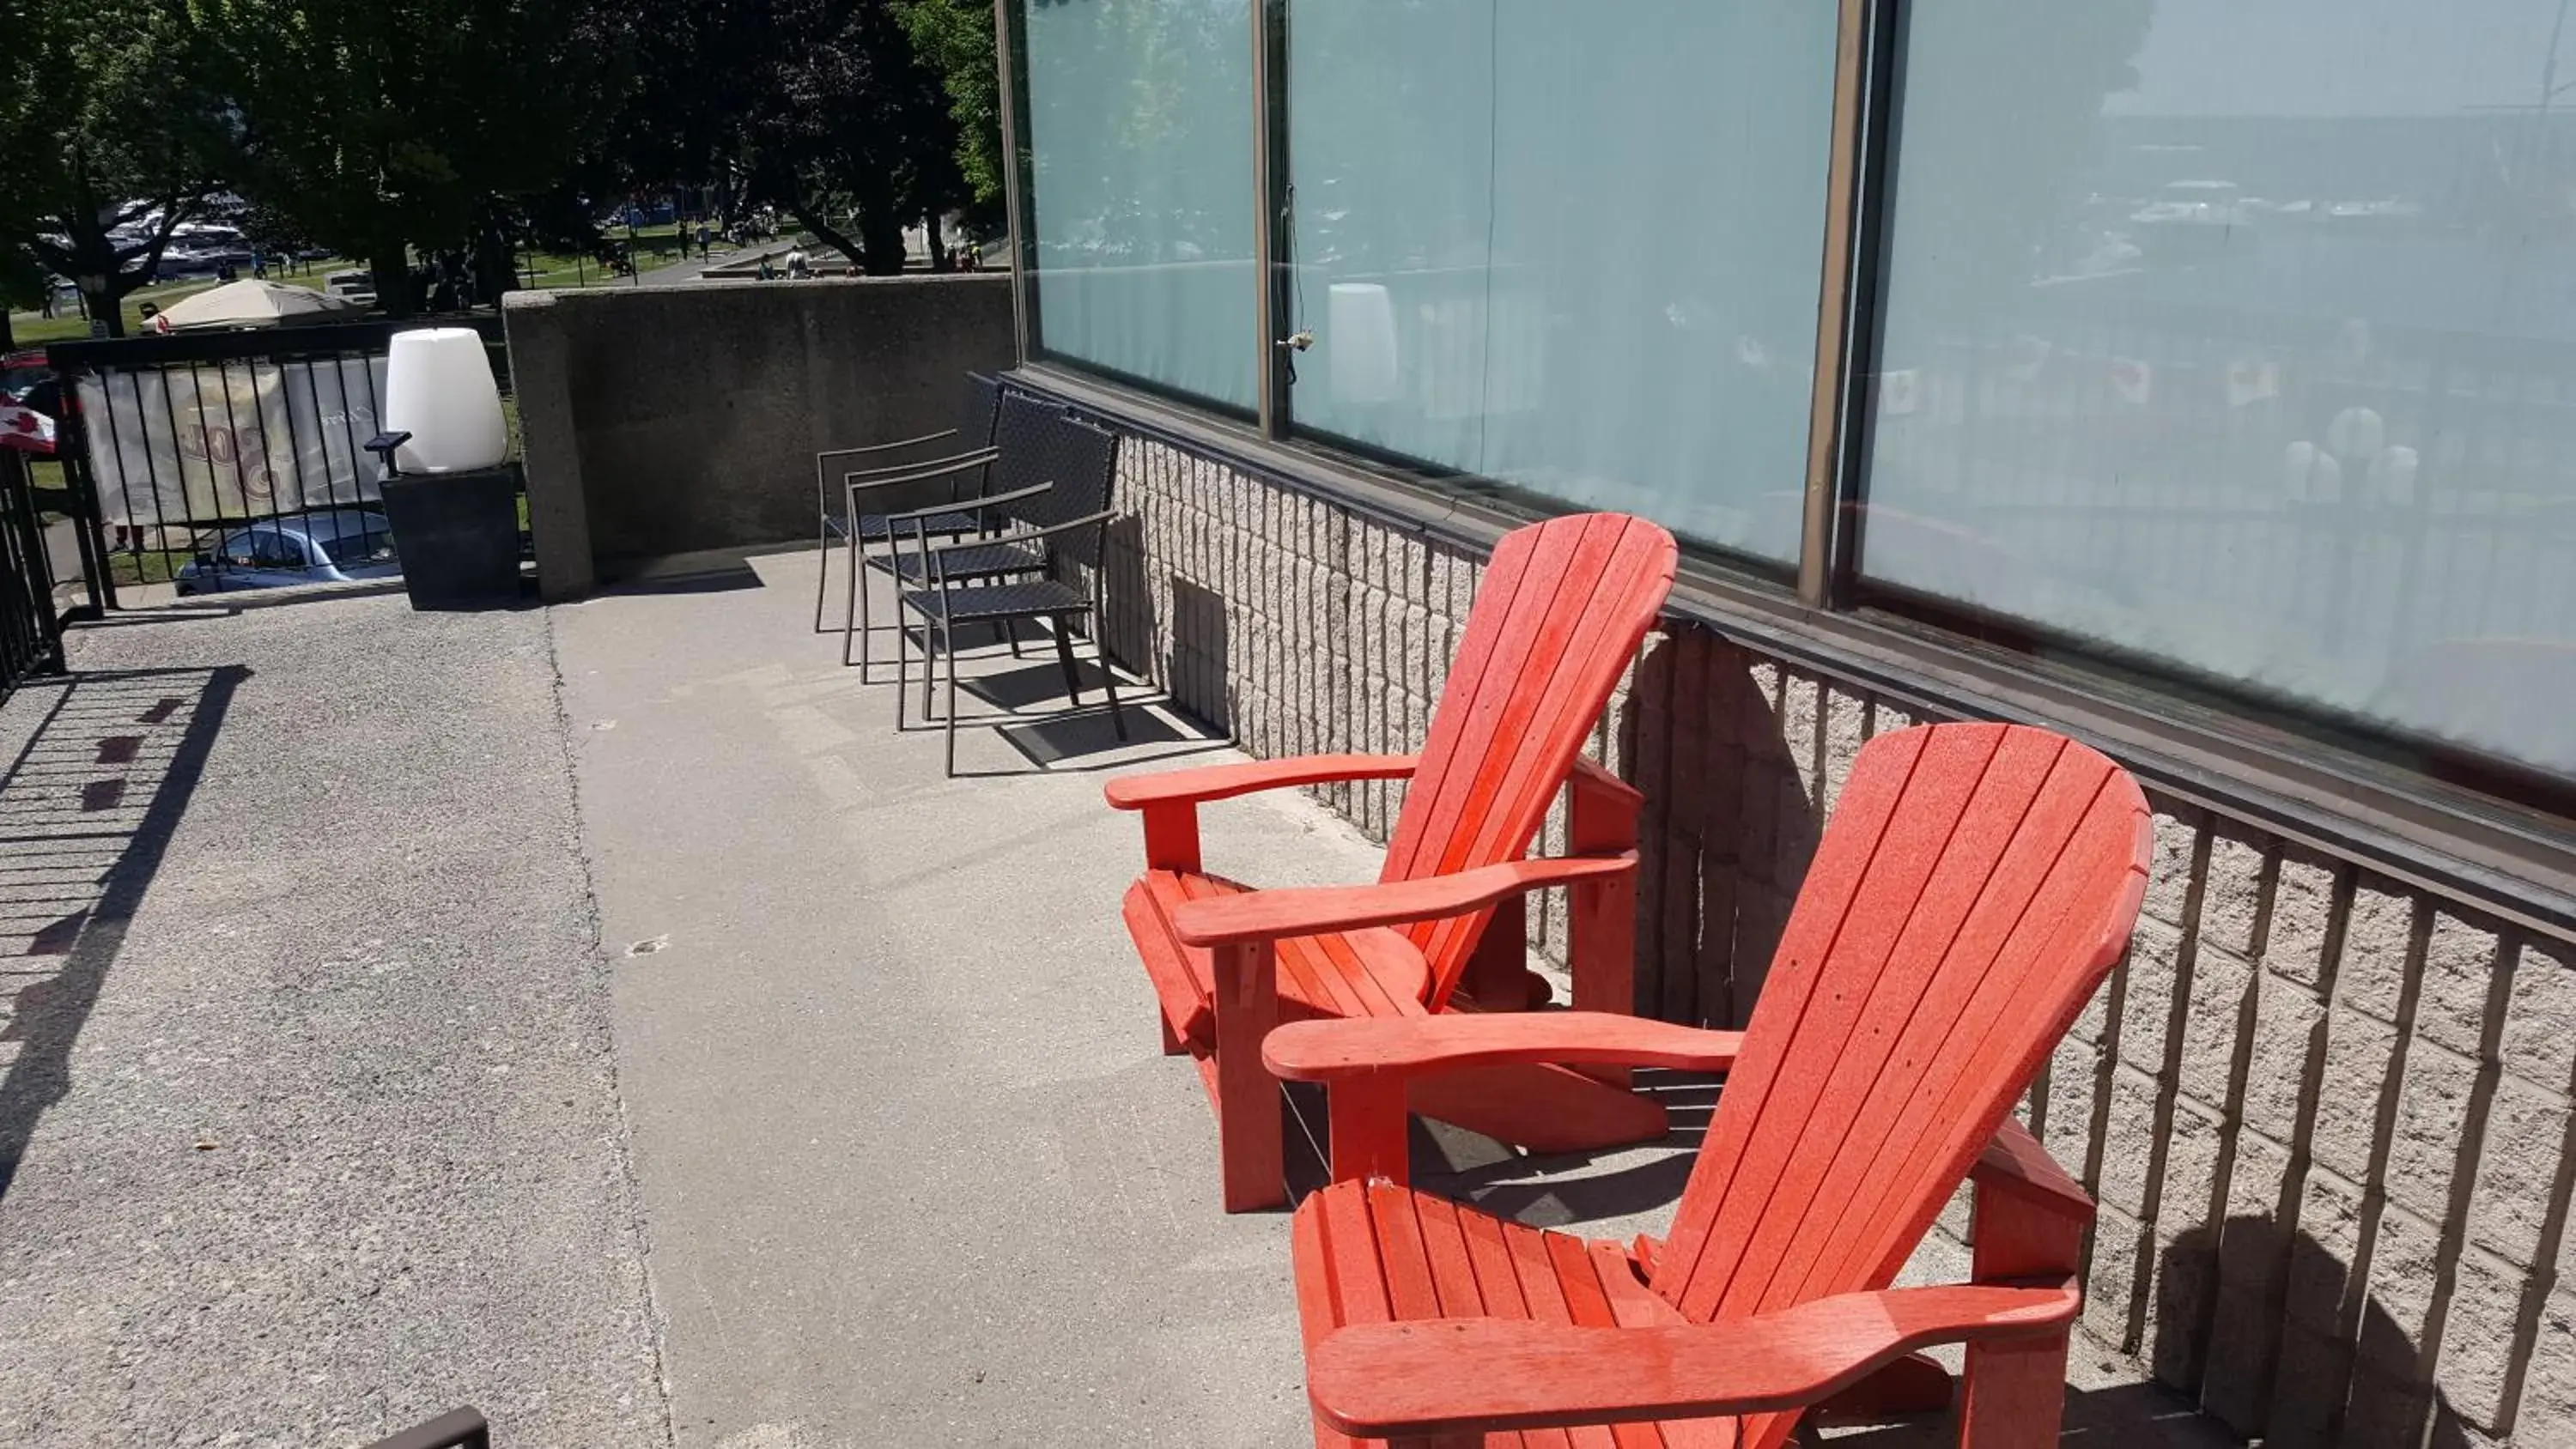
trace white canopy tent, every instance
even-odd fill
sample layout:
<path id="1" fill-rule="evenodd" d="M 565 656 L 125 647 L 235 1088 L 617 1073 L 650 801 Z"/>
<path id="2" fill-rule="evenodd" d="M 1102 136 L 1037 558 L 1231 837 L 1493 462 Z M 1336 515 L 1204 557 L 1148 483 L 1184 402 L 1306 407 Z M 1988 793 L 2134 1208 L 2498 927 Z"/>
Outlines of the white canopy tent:
<path id="1" fill-rule="evenodd" d="M 184 299 L 161 311 L 154 320 L 155 329 L 166 331 L 288 326 L 352 317 L 365 311 L 360 305 L 312 289 L 247 278 L 218 286 Z"/>

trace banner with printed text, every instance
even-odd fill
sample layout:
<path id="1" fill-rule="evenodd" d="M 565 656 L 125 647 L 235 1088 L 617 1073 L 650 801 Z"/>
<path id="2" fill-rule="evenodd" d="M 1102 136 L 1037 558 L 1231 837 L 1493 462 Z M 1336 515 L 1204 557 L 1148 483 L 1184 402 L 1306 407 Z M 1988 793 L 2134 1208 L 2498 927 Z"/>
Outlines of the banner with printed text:
<path id="1" fill-rule="evenodd" d="M 276 361 L 231 361 L 85 374 L 77 382 L 80 418 L 103 518 L 113 524 L 202 527 L 277 513 L 377 501 L 378 461 L 361 446 L 380 431 L 376 408 L 385 388 L 386 358 L 379 356 Z"/>

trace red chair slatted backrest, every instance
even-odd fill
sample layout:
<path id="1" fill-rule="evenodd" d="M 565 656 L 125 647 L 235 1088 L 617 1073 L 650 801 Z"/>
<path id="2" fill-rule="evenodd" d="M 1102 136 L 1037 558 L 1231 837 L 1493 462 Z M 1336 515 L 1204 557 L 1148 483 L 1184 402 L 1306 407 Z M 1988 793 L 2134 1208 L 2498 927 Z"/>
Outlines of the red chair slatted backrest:
<path id="1" fill-rule="evenodd" d="M 1455 872 L 1523 857 L 1594 724 L 1669 593 L 1678 554 L 1671 535 L 1650 522 L 1616 513 L 1567 516 L 1516 530 L 1499 542 L 1483 577 L 1390 844 L 1381 879 L 1392 882 Z M 1428 1004 L 1437 1010 L 1457 985 L 1490 912 L 1407 927 L 1430 966 Z"/>
<path id="2" fill-rule="evenodd" d="M 1653 1277 L 1653 1288 L 1697 1321 L 1739 1317 L 1829 1295 L 1887 1286 L 2127 943 L 2143 893 L 2152 846 L 2151 816 L 2135 781 L 2101 754 L 2042 729 L 1964 723 L 1909 729 L 1875 738 L 1863 748 L 1810 867 Z M 1746 1446 L 1781 1443 L 1789 1418 L 1747 1422 Z"/>

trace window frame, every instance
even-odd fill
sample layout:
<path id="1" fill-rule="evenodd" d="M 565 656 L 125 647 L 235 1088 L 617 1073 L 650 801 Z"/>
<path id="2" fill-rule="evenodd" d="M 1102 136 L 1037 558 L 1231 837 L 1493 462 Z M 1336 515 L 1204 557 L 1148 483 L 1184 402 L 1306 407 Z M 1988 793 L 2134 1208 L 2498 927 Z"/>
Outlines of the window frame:
<path id="1" fill-rule="evenodd" d="M 1130 389 L 1237 420 L 1258 418 L 1266 407 L 1269 390 L 1266 369 L 1255 377 L 1256 406 L 1247 408 L 1048 347 L 1044 339 L 1039 302 L 1042 273 L 1037 261 L 1037 239 L 1030 221 L 1035 201 L 1034 150 L 1024 119 L 1030 115 L 1025 0 L 994 0 L 1000 120 L 1008 161 L 1004 168 L 1006 215 L 1011 232 L 1012 285 L 1015 332 L 1019 359 L 1051 362 L 1097 375 Z M 1266 105 L 1262 59 L 1256 46 L 1251 97 L 1258 116 Z M 1255 276 L 1268 274 L 1267 232 L 1255 225 Z M 1256 342 L 1270 334 L 1270 317 L 1265 310 L 1257 312 L 1253 331 Z M 1264 8 L 1282 0 L 1245 0 L 1258 29 Z M 1264 204 L 1266 178 L 1256 170 L 1254 192 L 1256 208 Z"/>
<path id="2" fill-rule="evenodd" d="M 2395 730 L 2360 726 L 2325 709 L 2114 650 L 2022 620 L 1990 616 L 1865 578 L 1859 568 L 1870 458 L 1870 390 L 1880 332 L 1896 104 L 1901 92 L 1901 0 L 1839 0 L 1826 216 L 1800 550 L 1795 568 L 1689 541 L 1673 612 L 1942 712 L 2097 725 L 2095 734 L 2171 794 L 2266 823 L 2289 839 L 2361 854 L 2398 879 L 2471 895 L 2504 917 L 2576 936 L 2576 885 L 2576 842 L 2576 781 Z M 1034 243 L 1022 221 L 1029 140 L 1015 122 L 1023 0 L 994 0 L 1002 47 L 1015 284 L 1024 366 L 1045 390 L 1274 482 L 1324 496 L 1464 547 L 1485 547 L 1511 521 L 1567 511 L 1563 502 L 1402 456 L 1294 432 L 1285 344 L 1276 334 L 1286 309 L 1287 99 L 1275 82 L 1285 73 L 1289 0 L 1251 0 L 1256 152 L 1256 269 L 1260 276 L 1260 405 L 1249 415 L 1047 350 L 1034 325 Z M 1389 507 L 1408 494 L 1421 508 Z"/>

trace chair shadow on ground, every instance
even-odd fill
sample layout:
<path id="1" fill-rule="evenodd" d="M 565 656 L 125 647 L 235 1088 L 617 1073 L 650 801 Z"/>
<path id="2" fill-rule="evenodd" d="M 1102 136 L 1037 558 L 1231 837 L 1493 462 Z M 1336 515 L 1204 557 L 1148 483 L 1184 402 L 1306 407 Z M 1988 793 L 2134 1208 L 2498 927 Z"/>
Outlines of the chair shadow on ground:
<path id="1" fill-rule="evenodd" d="M 1230 740 L 1181 709 L 1170 696 L 1120 669 L 1118 680 L 1125 738 L 1120 738 L 1102 687 L 1103 663 L 1091 657 L 1088 643 L 1080 644 L 1074 670 L 1081 687 L 1081 703 L 1069 701 L 1051 636 L 1023 639 L 1021 656 L 1014 658 L 1004 643 L 959 650 L 964 664 L 957 682 L 960 733 L 989 729 L 1040 773 L 1073 773 L 1148 767 L 1229 748 Z M 907 717 L 907 732 L 944 730 L 944 719 Z M 1026 771 L 959 768 L 957 778 L 1004 777 Z M 944 680 L 933 692 L 934 703 L 945 708 Z M 920 688 L 917 675 L 908 687 Z"/>
<path id="2" fill-rule="evenodd" d="M 5 1197 L 43 1114 L 71 1091 L 71 1054 L 202 773 L 207 755 L 247 669 L 229 667 L 203 670 L 155 670 L 92 674 L 29 683 L 0 710 L 0 737 L 19 743 L 0 777 L 0 1199 Z"/>

